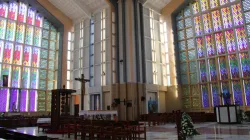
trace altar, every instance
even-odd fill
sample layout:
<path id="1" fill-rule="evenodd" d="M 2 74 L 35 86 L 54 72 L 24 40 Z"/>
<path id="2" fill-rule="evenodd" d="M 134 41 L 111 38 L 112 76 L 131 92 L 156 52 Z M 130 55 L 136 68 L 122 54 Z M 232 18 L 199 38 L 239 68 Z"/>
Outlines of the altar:
<path id="1" fill-rule="evenodd" d="M 100 110 L 83 110 L 79 112 L 79 116 L 83 116 L 85 119 L 96 120 L 115 120 L 115 117 L 119 116 L 118 115 L 117 110 L 106 110 L 108 111 Z"/>
<path id="2" fill-rule="evenodd" d="M 236 105 L 222 105 L 220 106 L 216 106 L 215 109 L 217 122 L 223 124 L 234 124 L 242 122 L 240 120 L 240 106 Z"/>

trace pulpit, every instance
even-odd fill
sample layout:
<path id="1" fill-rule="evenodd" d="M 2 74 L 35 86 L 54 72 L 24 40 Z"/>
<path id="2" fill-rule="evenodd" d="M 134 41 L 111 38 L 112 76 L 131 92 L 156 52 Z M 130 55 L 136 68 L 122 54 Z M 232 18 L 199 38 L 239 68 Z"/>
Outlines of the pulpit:
<path id="1" fill-rule="evenodd" d="M 221 106 L 216 106 L 215 109 L 217 122 L 223 124 L 234 124 L 239 123 L 241 122 L 240 113 L 240 106 L 238 105 L 219 105 Z"/>
<path id="2" fill-rule="evenodd" d="M 76 90 L 69 89 L 65 89 L 65 85 L 63 89 L 56 89 L 52 90 L 52 95 L 51 112 L 51 126 L 52 130 L 57 130 L 59 126 L 60 122 L 60 117 L 63 116 L 69 116 L 70 114 L 69 106 L 70 100 L 70 96 L 71 94 L 76 92 Z"/>

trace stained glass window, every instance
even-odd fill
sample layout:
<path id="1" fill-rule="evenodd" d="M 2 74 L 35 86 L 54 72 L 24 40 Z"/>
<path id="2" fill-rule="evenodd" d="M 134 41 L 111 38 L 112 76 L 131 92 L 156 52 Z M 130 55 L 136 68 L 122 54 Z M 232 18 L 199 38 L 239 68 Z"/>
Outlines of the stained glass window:
<path id="1" fill-rule="evenodd" d="M 1 88 L 0 91 L 1 95 L 0 93 L 0 100 L 1 98 L 0 103 L 0 112 L 7 112 L 8 110 L 8 103 L 9 89 L 7 88 Z"/>
<path id="2" fill-rule="evenodd" d="M 27 26 L 26 30 L 25 43 L 25 44 L 29 45 L 33 45 L 33 35 L 34 27 L 32 26 Z"/>
<path id="3" fill-rule="evenodd" d="M 230 90 L 228 82 L 222 82 L 221 85 L 221 92 L 225 94 L 231 93 L 230 92 Z M 231 104 L 231 100 L 229 99 L 227 99 L 223 98 L 223 104 L 227 104 L 225 103 Z"/>
<path id="4" fill-rule="evenodd" d="M 19 88 L 20 86 L 20 77 L 21 71 L 20 67 L 13 66 L 12 69 L 12 87 Z"/>
<path id="5" fill-rule="evenodd" d="M 6 3 L 0 3 L 0 15 L 1 17 L 5 17 L 6 19 L 8 12 L 8 4 Z"/>
<path id="6" fill-rule="evenodd" d="M 219 93 L 219 89 L 217 84 L 212 84 L 211 87 L 213 101 L 213 105 L 214 107 L 220 105 L 220 98 Z"/>
<path id="7" fill-rule="evenodd" d="M 16 28 L 16 23 L 14 21 L 10 21 L 10 19 L 7 23 L 6 39 L 6 40 L 13 41 L 14 41 Z"/>
<path id="8" fill-rule="evenodd" d="M 210 0 L 210 6 L 211 8 L 215 8 L 215 7 L 219 6 L 219 4 L 218 0 Z"/>
<path id="9" fill-rule="evenodd" d="M 203 82 L 207 82 L 207 75 L 206 68 L 206 64 L 205 60 L 201 60 L 199 63 L 200 73 L 200 81 Z"/>
<path id="10" fill-rule="evenodd" d="M 216 40 L 217 51 L 218 55 L 225 54 L 226 53 L 226 49 L 224 41 L 224 38 L 222 33 L 215 33 L 215 42 Z"/>
<path id="11" fill-rule="evenodd" d="M 41 27 L 42 27 L 42 22 L 43 18 L 41 14 L 37 13 L 36 15 L 35 24 L 36 26 Z"/>
<path id="12" fill-rule="evenodd" d="M 203 85 L 201 86 L 202 100 L 203 106 L 204 108 L 208 108 L 209 106 L 209 96 L 208 89 L 207 85 Z"/>
<path id="13" fill-rule="evenodd" d="M 216 67 L 216 63 L 215 59 L 209 59 L 209 65 L 210 77 L 210 81 L 217 81 L 217 74 Z"/>
<path id="14" fill-rule="evenodd" d="M 220 74 L 220 78 L 221 80 L 225 80 L 228 79 L 228 73 L 226 63 L 226 58 L 224 57 L 219 57 L 219 64 Z"/>
<path id="15" fill-rule="evenodd" d="M 214 44 L 214 40 L 212 36 L 213 35 L 207 35 L 209 36 L 205 36 L 206 45 L 207 51 L 207 55 L 210 57 L 215 55 L 216 53 L 215 47 Z"/>
<path id="16" fill-rule="evenodd" d="M 198 17 L 194 17 L 195 31 L 197 36 L 202 35 L 202 29 L 201 24 L 201 20 L 200 16 L 196 16 Z"/>
<path id="17" fill-rule="evenodd" d="M 201 38 L 196 38 L 197 48 L 197 53 L 199 54 L 197 54 L 199 58 L 201 58 L 205 57 L 205 48 L 203 43 L 203 39 Z"/>
<path id="18" fill-rule="evenodd" d="M 197 1 L 195 1 L 192 6 L 193 12 L 195 14 L 199 12 L 200 11 L 199 8 L 199 2 Z"/>
<path id="19" fill-rule="evenodd" d="M 28 110 L 28 90 L 21 90 L 20 99 L 20 111 L 23 112 L 27 112 Z"/>
<path id="20" fill-rule="evenodd" d="M 30 66 L 30 65 L 31 61 L 30 63 L 31 59 L 31 51 L 32 51 L 30 46 L 25 46 L 24 49 L 23 61 L 23 65 L 26 66 Z"/>
<path id="21" fill-rule="evenodd" d="M 233 92 L 234 100 L 235 104 L 243 105 L 242 96 L 241 84 L 239 80 L 235 81 L 232 81 L 233 85 Z"/>
<path id="22" fill-rule="evenodd" d="M 13 64 L 15 64 L 20 65 L 21 63 L 22 55 L 21 57 L 22 53 L 22 47 L 23 49 L 22 45 L 16 44 L 15 46 L 14 53 L 13 58 L 14 56 L 13 60 Z"/>
<path id="23" fill-rule="evenodd" d="M 28 8 L 27 20 L 27 24 L 34 25 L 35 14 L 35 10 L 31 7 Z"/>
<path id="24" fill-rule="evenodd" d="M 30 68 L 24 67 L 22 73 L 22 88 L 25 88 L 26 89 L 30 87 Z"/>
<path id="25" fill-rule="evenodd" d="M 32 55 L 32 66 L 34 67 L 38 67 L 39 66 L 39 62 L 40 58 L 39 59 L 40 53 L 40 49 L 38 48 L 33 48 Z"/>
<path id="26" fill-rule="evenodd" d="M 29 99 L 29 107 L 30 105 L 29 110 L 30 112 L 34 112 L 37 111 L 37 91 L 35 90 L 30 90 Z"/>
<path id="27" fill-rule="evenodd" d="M 18 109 L 18 103 L 19 89 L 11 89 L 10 92 L 10 98 L 9 107 L 9 111 L 12 112 L 14 111 L 13 108 L 16 109 Z"/>
<path id="28" fill-rule="evenodd" d="M 20 43 L 24 43 L 24 38 L 25 28 L 25 24 L 19 23 L 18 25 L 17 23 L 16 36 L 16 42 Z"/>
<path id="29" fill-rule="evenodd" d="M 244 88 L 246 96 L 245 100 L 246 98 L 246 105 L 248 105 L 249 107 L 250 103 L 250 80 L 244 80 Z"/>
<path id="30" fill-rule="evenodd" d="M 6 63 L 10 63 L 8 64 L 12 63 L 12 59 L 13 47 L 13 43 L 7 42 L 6 41 L 4 48 L 3 62 Z"/>
<path id="31" fill-rule="evenodd" d="M 223 5 L 229 2 L 229 0 L 220 0 L 220 4 Z"/>
<path id="32" fill-rule="evenodd" d="M 218 31 L 222 29 L 222 24 L 221 19 L 220 12 L 221 11 L 217 10 L 210 13 L 212 13 L 212 19 L 213 23 L 214 31 Z"/>
<path id="33" fill-rule="evenodd" d="M 212 27 L 211 18 L 210 14 L 205 14 L 201 17 L 203 17 L 203 21 L 204 31 L 205 33 L 209 33 L 212 32 Z"/>
<path id="34" fill-rule="evenodd" d="M 6 19 L 4 19 L 0 18 L 0 39 L 5 39 L 6 25 Z M 1 5 L 0 4 L 0 6 L 1 6 Z"/>
<path id="35" fill-rule="evenodd" d="M 201 4 L 201 7 L 202 11 L 205 11 L 209 9 L 209 7 L 208 0 L 200 0 Z"/>
<path id="36" fill-rule="evenodd" d="M 229 55 L 229 62 L 231 74 L 232 79 L 233 78 L 239 78 L 239 71 L 237 57 L 236 55 Z"/>
<path id="37" fill-rule="evenodd" d="M 227 46 L 228 53 L 231 53 L 236 52 L 236 46 L 235 41 L 234 34 L 233 30 L 227 30 L 229 31 L 225 31 L 226 42 Z"/>
<path id="38" fill-rule="evenodd" d="M 41 33 L 42 33 L 41 29 L 36 27 L 35 29 L 34 36 L 34 46 L 40 47 L 41 45 Z"/>
<path id="39" fill-rule="evenodd" d="M 237 25 L 242 25 L 243 23 L 243 17 L 241 11 L 241 5 L 240 4 L 236 4 L 231 6 L 232 7 L 232 11 L 234 23 L 235 27 Z"/>
<path id="40" fill-rule="evenodd" d="M 241 62 L 242 76 L 245 77 L 250 77 L 250 59 L 248 53 L 240 53 L 239 55 Z"/>
<path id="41" fill-rule="evenodd" d="M 18 21 L 21 22 L 25 23 L 26 22 L 26 18 L 27 8 L 26 4 L 25 4 L 21 2 L 19 4 L 18 18 Z"/>
<path id="42" fill-rule="evenodd" d="M 37 86 L 38 82 L 37 78 L 38 76 L 38 70 L 36 69 L 32 69 L 31 72 L 31 88 L 33 89 L 37 89 L 37 88 L 38 84 Z"/>
<path id="43" fill-rule="evenodd" d="M 18 3 L 13 1 L 9 3 L 9 9 L 8 14 L 8 18 L 12 20 L 16 20 L 17 16 L 18 7 Z"/>
<path id="44" fill-rule="evenodd" d="M 180 69 L 182 74 L 186 74 L 187 72 L 187 63 L 183 63 L 180 65 Z"/>
<path id="45" fill-rule="evenodd" d="M 230 12 L 230 8 L 228 7 L 224 8 L 221 9 L 221 10 L 223 22 L 224 28 L 228 28 L 232 27 L 232 18 Z"/>
<path id="46" fill-rule="evenodd" d="M 240 51 L 244 51 L 248 49 L 248 46 L 246 36 L 244 27 L 239 27 L 241 28 L 237 28 L 235 29 L 236 33 L 237 40 L 238 48 Z"/>

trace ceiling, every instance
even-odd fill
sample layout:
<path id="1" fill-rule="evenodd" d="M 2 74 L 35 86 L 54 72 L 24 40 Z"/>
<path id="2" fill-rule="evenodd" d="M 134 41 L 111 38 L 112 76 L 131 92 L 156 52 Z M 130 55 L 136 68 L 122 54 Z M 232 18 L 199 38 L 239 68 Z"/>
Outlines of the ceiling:
<path id="1" fill-rule="evenodd" d="M 108 0 L 47 0 L 51 3 L 57 8 L 60 10 L 67 16 L 73 20 L 73 22 L 77 22 L 85 18 L 87 18 L 91 17 L 91 14 L 95 13 L 95 12 L 108 6 Z M 165 7 L 171 0 L 140 0 L 143 4 L 144 6 L 149 7 L 153 9 L 157 12 L 160 13 L 161 9 Z"/>

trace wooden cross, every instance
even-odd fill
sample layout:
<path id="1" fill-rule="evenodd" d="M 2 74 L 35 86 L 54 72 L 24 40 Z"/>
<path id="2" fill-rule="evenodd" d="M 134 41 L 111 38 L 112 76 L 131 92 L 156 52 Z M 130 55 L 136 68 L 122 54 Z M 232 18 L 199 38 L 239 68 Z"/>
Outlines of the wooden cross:
<path id="1" fill-rule="evenodd" d="M 85 83 L 91 81 L 87 79 L 84 79 L 84 74 L 81 74 L 81 78 L 76 78 L 74 79 L 81 82 L 81 109 L 84 110 L 84 101 L 85 87 Z"/>

